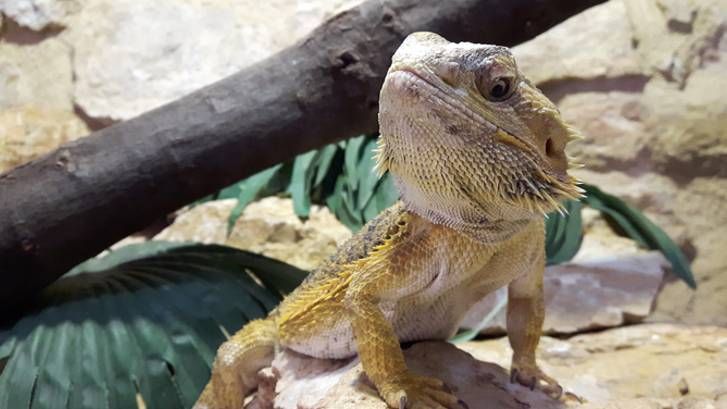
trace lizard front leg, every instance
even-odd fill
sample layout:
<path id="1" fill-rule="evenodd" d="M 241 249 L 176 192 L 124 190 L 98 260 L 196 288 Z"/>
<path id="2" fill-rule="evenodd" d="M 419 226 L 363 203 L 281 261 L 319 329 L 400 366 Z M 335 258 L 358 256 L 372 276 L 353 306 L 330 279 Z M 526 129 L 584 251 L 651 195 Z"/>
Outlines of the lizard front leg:
<path id="1" fill-rule="evenodd" d="M 407 368 L 399 342 L 393 328 L 378 306 L 377 297 L 364 288 L 347 297 L 346 305 L 359 355 L 364 371 L 375 385 L 383 399 L 392 407 L 402 409 L 418 409 L 461 408 L 457 398 L 444 390 L 444 383 L 438 379 L 415 375 Z"/>
<path id="2" fill-rule="evenodd" d="M 545 315 L 543 295 L 543 284 L 544 256 L 540 255 L 535 267 L 529 272 L 511 282 L 508 288 L 507 330 L 509 340 L 513 350 L 511 369 L 511 381 L 519 383 L 533 389 L 537 387 L 553 398 L 559 399 L 563 393 L 563 389 L 556 380 L 545 374 L 537 365 L 535 356 L 542 330 Z"/>
<path id="3" fill-rule="evenodd" d="M 400 244 L 392 253 L 401 252 L 406 253 L 406 257 L 397 257 L 384 249 L 359 263 L 361 270 L 354 274 L 345 295 L 343 302 L 353 333 L 358 352 L 364 371 L 376 387 L 382 397 L 390 407 L 402 409 L 454 409 L 463 407 L 457 398 L 445 390 L 444 383 L 438 379 L 415 375 L 407 368 L 396 332 L 380 308 L 380 302 L 394 301 L 402 297 L 413 294 L 425 287 L 431 279 L 427 277 L 431 274 L 421 269 L 426 263 L 424 254 L 417 258 L 419 251 L 410 252 L 407 244 Z M 412 245 L 420 250 L 426 250 L 426 246 Z"/>

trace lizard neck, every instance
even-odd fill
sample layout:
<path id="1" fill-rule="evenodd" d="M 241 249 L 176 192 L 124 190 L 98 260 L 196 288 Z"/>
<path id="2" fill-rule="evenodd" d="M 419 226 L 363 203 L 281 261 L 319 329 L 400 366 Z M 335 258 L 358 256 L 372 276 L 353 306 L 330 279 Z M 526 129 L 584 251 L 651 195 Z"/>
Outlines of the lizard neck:
<path id="1" fill-rule="evenodd" d="M 468 200 L 447 200 L 436 195 L 429 194 L 417 189 L 413 189 L 395 178 L 397 187 L 406 210 L 419 216 L 431 223 L 449 228 L 478 242 L 492 244 L 506 241 L 532 223 L 535 215 L 518 211 L 514 211 L 508 206 L 494 204 L 483 206 Z"/>

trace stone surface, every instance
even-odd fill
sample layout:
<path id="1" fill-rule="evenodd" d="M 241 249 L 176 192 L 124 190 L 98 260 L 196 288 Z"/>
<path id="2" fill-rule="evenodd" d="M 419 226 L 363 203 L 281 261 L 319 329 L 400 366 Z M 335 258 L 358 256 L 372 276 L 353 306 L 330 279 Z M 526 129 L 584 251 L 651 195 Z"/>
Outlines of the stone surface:
<path id="1" fill-rule="evenodd" d="M 72 49 L 64 40 L 56 38 L 45 38 L 40 34 L 21 28 L 14 21 L 4 28 L 0 42 L 0 174 L 52 150 L 61 144 L 85 135 L 89 131 L 85 123 L 75 115 L 72 97 L 73 84 Z M 0 9 L 11 7 L 30 7 L 31 2 L 0 1 Z M 53 7 L 50 2 L 38 2 L 36 12 L 42 15 L 47 7 Z"/>
<path id="2" fill-rule="evenodd" d="M 71 57 L 71 48 L 62 41 L 55 39 L 49 39 L 34 45 L 19 45 L 0 42 L 0 111 L 8 108 L 30 106 L 40 109 L 48 109 L 72 111 L 73 107 L 72 97 L 73 91 L 73 73 Z"/>
<path id="3" fill-rule="evenodd" d="M 89 132 L 86 125 L 70 112 L 56 110 L 40 110 L 32 108 L 14 108 L 0 111 L 0 174 L 56 148 L 61 144 L 85 135 Z"/>
<path id="4" fill-rule="evenodd" d="M 644 324 L 589 334 L 584 334 L 565 340 L 546 337 L 541 340 L 538 357 L 544 370 L 560 381 L 564 387 L 591 402 L 600 404 L 614 400 L 647 398 L 670 399 L 679 398 L 685 394 L 691 399 L 715 399 L 727 395 L 727 385 L 724 381 L 727 374 L 727 329 L 708 326 L 683 326 L 667 324 Z M 465 343 L 461 347 L 478 359 L 508 367 L 511 355 L 511 351 L 505 338 L 491 341 Z"/>
<path id="5" fill-rule="evenodd" d="M 536 84 L 581 78 L 595 78 L 609 76 L 638 75 L 641 71 L 638 54 L 631 48 L 631 33 L 629 20 L 625 18 L 625 5 L 620 1 L 611 1 L 599 6 L 593 7 L 570 19 L 554 27 L 536 40 L 527 42 L 514 48 L 513 52 L 521 69 Z"/>
<path id="6" fill-rule="evenodd" d="M 289 263 L 305 270 L 312 270 L 333 253 L 338 245 L 350 237 L 351 232 L 344 226 L 324 207 L 312 206 L 309 218 L 303 222 L 296 216 L 293 209 L 292 200 L 275 197 L 268 197 L 248 205 L 228 236 L 227 231 L 227 219 L 237 201 L 230 199 L 208 202 L 181 213 L 171 225 L 154 237 L 155 240 L 187 241 L 224 244 L 260 253 Z"/>
<path id="7" fill-rule="evenodd" d="M 565 402 L 554 402 L 540 393 L 509 383 L 508 370 L 511 352 L 506 339 L 465 343 L 458 347 L 442 342 L 421 342 L 405 350 L 406 361 L 415 373 L 439 377 L 472 409 L 536 408 L 541 409 L 573 407 L 588 409 L 724 409 L 727 405 L 727 385 L 723 381 L 727 373 L 727 329 L 714 327 L 693 327 L 651 324 L 635 326 L 578 336 L 566 341 L 547 337 L 542 339 L 539 357 L 542 366 L 570 392 L 585 399 L 586 404 L 570 399 Z M 315 360 L 286 350 L 277 356 L 271 369 L 261 370 L 262 386 L 249 408 L 273 407 L 280 409 L 386 408 L 365 376 L 357 360 L 347 361 Z"/>
<path id="8" fill-rule="evenodd" d="M 660 253 L 639 249 L 633 241 L 616 235 L 593 210 L 585 209 L 584 214 L 586 233 L 580 250 L 570 262 L 546 268 L 544 283 L 546 314 L 543 330 L 547 333 L 571 333 L 595 329 L 612 327 L 642 320 L 651 313 L 654 300 L 661 286 L 665 268 L 668 264 Z M 499 311 L 482 331 L 486 333 L 505 333 L 507 288 L 502 288 L 486 297 L 469 311 L 463 323 L 464 327 L 475 328 L 494 308 Z"/>
<path id="9" fill-rule="evenodd" d="M 573 147 L 572 152 L 587 168 L 574 172 L 581 178 L 625 199 L 640 208 L 677 241 L 693 260 L 693 268 L 700 287 L 694 292 L 670 276 L 657 302 L 655 318 L 683 320 L 690 322 L 727 324 L 727 245 L 727 212 L 724 205 L 727 194 L 727 105 L 722 90 L 727 89 L 727 36 L 727 2 L 723 0 L 613 0 L 574 17 L 531 41 L 515 48 L 521 67 L 558 105 L 565 118 L 583 131 L 587 141 Z"/>
<path id="10" fill-rule="evenodd" d="M 49 26 L 62 24 L 65 16 L 80 6 L 76 0 L 0 0 L 0 11 L 16 22 L 21 25 L 37 31 L 44 29 Z"/>
<path id="11" fill-rule="evenodd" d="M 375 389 L 365 376 L 358 360 L 349 361 L 315 360 L 287 350 L 275 358 L 272 371 L 263 374 L 266 388 L 260 392 L 260 397 L 274 398 L 274 408 L 279 409 L 370 408 L 387 409 L 387 405 L 378 397 Z M 418 374 L 439 377 L 472 409 L 478 408 L 519 409 L 526 407 L 549 409 L 564 407 L 541 394 L 522 387 L 509 384 L 509 375 L 502 367 L 484 362 L 478 362 L 468 354 L 447 343 L 426 342 L 414 345 L 405 351 L 406 360 L 411 369 Z M 253 401 L 252 407 L 271 407 L 268 402 L 263 402 L 261 398 L 258 402 Z"/>
<path id="12" fill-rule="evenodd" d="M 231 74 L 246 66 L 250 65 L 293 43 L 314 28 L 338 8 L 354 2 L 341 0 L 316 0 L 302 1 L 277 0 L 264 2 L 247 0 L 160 0 L 149 2 L 130 0 L 89 0 L 72 20 L 68 37 L 76 52 L 76 81 L 75 98 L 84 111 L 93 117 L 108 117 L 114 119 L 127 119 L 171 101 Z"/>

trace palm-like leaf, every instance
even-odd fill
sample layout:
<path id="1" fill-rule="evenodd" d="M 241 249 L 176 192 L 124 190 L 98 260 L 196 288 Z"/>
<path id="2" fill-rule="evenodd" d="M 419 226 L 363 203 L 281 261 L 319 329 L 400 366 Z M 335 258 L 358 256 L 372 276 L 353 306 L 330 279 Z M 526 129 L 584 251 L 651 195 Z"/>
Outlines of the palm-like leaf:
<path id="1" fill-rule="evenodd" d="M 650 249 L 659 250 L 671 264 L 675 274 L 692 288 L 696 288 L 696 281 L 686 256 L 665 232 L 638 210 L 615 196 L 605 193 L 595 186 L 585 184 L 586 196 L 583 201 L 589 206 L 599 211 L 619 226 L 626 234 L 641 245 Z"/>
<path id="2" fill-rule="evenodd" d="M 225 333 L 233 333 L 249 320 L 262 316 L 279 302 L 280 295 L 297 286 L 305 275 L 303 271 L 275 260 L 223 246 L 187 245 L 151 242 L 127 247 L 81 265 L 42 292 L 32 304 L 30 313 L 12 325 L 0 330 L 0 360 L 4 365 L 0 379 L 0 408 L 137 408 L 137 395 L 150 408 L 190 408 L 209 376 L 211 362 L 217 347 L 225 338 Z"/>

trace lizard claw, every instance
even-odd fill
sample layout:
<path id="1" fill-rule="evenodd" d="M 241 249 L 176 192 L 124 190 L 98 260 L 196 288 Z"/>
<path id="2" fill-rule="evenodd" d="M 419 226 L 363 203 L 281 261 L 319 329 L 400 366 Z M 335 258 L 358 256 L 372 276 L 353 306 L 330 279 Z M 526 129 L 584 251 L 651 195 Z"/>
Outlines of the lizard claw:
<path id="1" fill-rule="evenodd" d="M 546 374 L 534 364 L 530 365 L 518 365 L 513 363 L 510 376 L 511 383 L 517 383 L 533 390 L 537 388 L 553 399 L 560 400 L 564 393 L 563 389 L 556 380 Z"/>
<path id="2" fill-rule="evenodd" d="M 393 381 L 387 382 L 380 386 L 379 389 L 381 395 L 390 407 L 401 409 L 457 409 L 466 408 L 466 405 L 461 405 L 460 400 L 456 397 L 446 390 L 444 383 L 438 379 L 419 376 L 411 374 L 406 374 Z"/>

